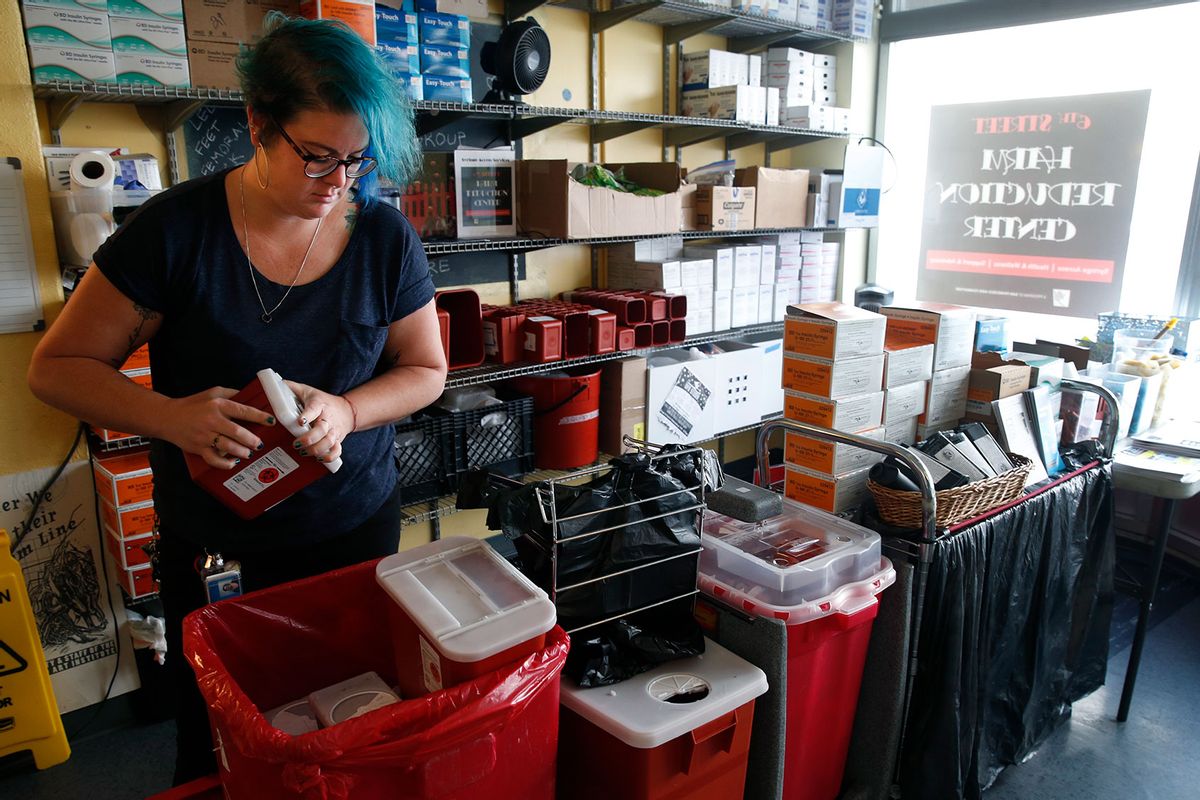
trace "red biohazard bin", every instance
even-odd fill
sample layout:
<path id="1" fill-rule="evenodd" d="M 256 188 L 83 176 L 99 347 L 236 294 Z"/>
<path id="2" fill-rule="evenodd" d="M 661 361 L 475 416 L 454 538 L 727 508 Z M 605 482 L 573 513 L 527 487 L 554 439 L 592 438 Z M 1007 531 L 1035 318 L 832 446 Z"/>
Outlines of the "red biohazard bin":
<path id="1" fill-rule="evenodd" d="M 595 463 L 598 458 L 599 408 L 601 390 L 600 371 L 591 372 L 566 372 L 526 376 L 512 380 L 514 390 L 533 397 L 534 407 L 535 463 L 539 469 L 570 469 Z"/>
<path id="2" fill-rule="evenodd" d="M 546 635 L 554 626 L 557 612 L 546 594 L 484 542 L 470 537 L 449 537 L 384 558 L 376 567 L 376 579 L 392 601 L 388 606 L 399 686 L 404 697 L 414 697 L 454 686 L 523 659 L 543 648 Z"/>
<path id="3" fill-rule="evenodd" d="M 545 634 L 543 647 L 516 661 L 451 688 L 379 708 L 327 728 L 294 736 L 272 727 L 261 713 L 366 672 L 375 672 L 391 686 L 395 680 L 395 655 L 378 610 L 393 602 L 375 579 L 375 561 L 211 604 L 188 616 L 184 622 L 184 651 L 208 705 L 222 784 L 231 800 L 417 798 L 476 800 L 483 798 L 522 798 L 554 800 L 560 676 L 568 648 L 567 636 L 556 626 Z"/>
<path id="4" fill-rule="evenodd" d="M 786 667 L 782 697 L 785 734 L 783 744 L 756 742 L 756 746 L 775 746 L 782 763 L 783 783 L 782 800 L 834 800 L 840 791 L 872 625 L 878 611 L 878 595 L 896 580 L 892 564 L 880 555 L 879 535 L 834 515 L 786 502 L 784 514 L 760 524 L 740 522 L 714 513 L 706 514 L 699 582 L 702 592 L 742 613 L 781 620 L 787 626 L 786 653 L 777 654 Z"/>
<path id="5" fill-rule="evenodd" d="M 678 800 L 738 800 L 743 797 L 755 702 L 769 688 L 763 671 L 713 642 L 705 640 L 705 655 L 671 662 L 612 686 L 583 689 L 569 684 L 563 687 L 559 766 L 560 797 L 576 800 Z"/>

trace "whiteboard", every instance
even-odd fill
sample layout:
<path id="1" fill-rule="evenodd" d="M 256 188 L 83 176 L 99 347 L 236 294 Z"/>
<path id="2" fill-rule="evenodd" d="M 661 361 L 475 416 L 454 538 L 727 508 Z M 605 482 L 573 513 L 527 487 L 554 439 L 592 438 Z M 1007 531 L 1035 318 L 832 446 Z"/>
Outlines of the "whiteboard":
<path id="1" fill-rule="evenodd" d="M 20 159 L 10 157 L 0 163 L 0 333 L 28 332 L 42 330 L 45 326 L 23 183 Z"/>

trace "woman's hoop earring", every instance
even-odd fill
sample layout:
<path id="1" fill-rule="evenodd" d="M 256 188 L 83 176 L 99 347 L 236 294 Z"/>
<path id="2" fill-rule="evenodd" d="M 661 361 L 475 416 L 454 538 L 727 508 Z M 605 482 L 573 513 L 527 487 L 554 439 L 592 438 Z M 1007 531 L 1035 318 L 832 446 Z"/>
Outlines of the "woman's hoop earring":
<path id="1" fill-rule="evenodd" d="M 254 153 L 254 161 L 256 169 L 256 179 L 261 189 L 266 190 L 269 186 L 270 182 L 269 169 L 269 159 L 266 155 L 264 146 L 260 143 L 257 147 Z M 262 152 L 267 164 L 266 175 L 266 182 L 263 181 L 263 171 L 259 165 L 258 155 L 260 151 Z"/>

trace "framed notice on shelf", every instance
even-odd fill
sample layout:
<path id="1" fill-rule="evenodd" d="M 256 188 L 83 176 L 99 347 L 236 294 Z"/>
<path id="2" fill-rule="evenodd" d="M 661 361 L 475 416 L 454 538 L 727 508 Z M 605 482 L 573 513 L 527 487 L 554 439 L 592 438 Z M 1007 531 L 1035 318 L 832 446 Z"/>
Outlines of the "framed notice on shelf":
<path id="1" fill-rule="evenodd" d="M 454 151 L 455 196 L 458 239 L 516 236 L 515 221 L 514 151 L 511 147 L 484 150 L 460 149 Z"/>

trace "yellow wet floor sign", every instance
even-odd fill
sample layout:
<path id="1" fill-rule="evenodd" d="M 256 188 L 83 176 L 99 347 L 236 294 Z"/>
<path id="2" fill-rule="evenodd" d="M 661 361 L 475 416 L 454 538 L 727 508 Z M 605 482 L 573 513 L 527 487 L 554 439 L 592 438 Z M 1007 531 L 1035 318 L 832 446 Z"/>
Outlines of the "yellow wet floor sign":
<path id="1" fill-rule="evenodd" d="M 7 531 L 0 529 L 0 757 L 26 750 L 32 751 L 37 768 L 44 769 L 67 760 L 70 750 L 58 711 L 21 568 L 11 553 Z"/>

